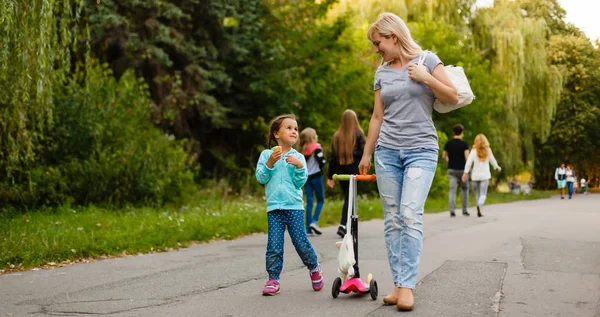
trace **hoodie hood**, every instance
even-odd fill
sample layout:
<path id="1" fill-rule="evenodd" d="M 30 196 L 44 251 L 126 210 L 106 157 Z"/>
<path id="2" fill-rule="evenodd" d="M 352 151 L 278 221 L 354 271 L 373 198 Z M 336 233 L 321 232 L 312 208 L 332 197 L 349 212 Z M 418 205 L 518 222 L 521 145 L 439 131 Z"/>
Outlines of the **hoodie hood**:
<path id="1" fill-rule="evenodd" d="M 305 151 L 303 153 L 305 156 L 309 156 L 310 155 L 315 151 L 320 148 L 321 148 L 321 144 L 317 143 L 307 144 Z"/>

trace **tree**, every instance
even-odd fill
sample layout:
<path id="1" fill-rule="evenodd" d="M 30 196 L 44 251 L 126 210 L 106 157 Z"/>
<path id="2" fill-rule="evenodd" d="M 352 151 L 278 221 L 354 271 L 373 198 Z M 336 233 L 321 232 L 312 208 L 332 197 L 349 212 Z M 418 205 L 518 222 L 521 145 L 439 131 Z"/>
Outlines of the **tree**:
<path id="1" fill-rule="evenodd" d="M 46 0 L 18 0 L 4 2 L 0 7 L 0 36 L 3 42 L 0 46 L 0 171 L 10 179 L 22 176 L 27 178 L 27 166 L 34 161 L 39 142 L 44 139 L 46 129 L 52 125 L 52 107 L 53 97 L 52 93 L 54 86 L 62 84 L 70 70 L 70 62 L 69 49 L 72 44 L 72 27 L 78 13 L 72 6 L 72 1 Z"/>
<path id="2" fill-rule="evenodd" d="M 519 1 L 495 1 L 492 8 L 479 9 L 472 23 L 473 31 L 478 47 L 486 51 L 491 62 L 491 70 L 498 78 L 503 78 L 506 97 L 504 119 L 495 122 L 504 125 L 499 136 L 504 139 L 504 145 L 502 149 L 506 156 L 506 165 L 510 168 L 517 168 L 528 162 L 533 160 L 533 137 L 544 140 L 549 136 L 550 122 L 554 114 L 559 98 L 562 85 L 561 76 L 557 68 L 549 63 L 547 51 L 549 29 L 543 18 L 526 15 L 527 11 L 521 10 Z"/>
<path id="3" fill-rule="evenodd" d="M 573 164 L 578 174 L 600 176 L 600 164 L 596 161 L 600 154 L 600 141 L 598 137 L 600 129 L 600 106 L 598 102 L 600 95 L 600 88 L 597 84 L 600 80 L 600 53 L 598 48 L 594 47 L 586 37 L 571 35 L 557 35 L 552 37 L 549 48 L 549 55 L 553 64 L 559 68 L 565 79 L 565 84 L 557 110 L 556 116 L 552 119 L 552 127 L 550 136 L 546 142 L 538 141 L 536 147 L 539 154 L 536 163 L 536 174 L 542 187 L 550 188 L 553 184 L 553 168 L 564 161 Z"/>
<path id="4" fill-rule="evenodd" d="M 570 34 L 580 36 L 584 34 L 581 31 L 565 20 L 566 16 L 566 12 L 560 5 L 559 0 L 520 0 L 519 3 L 520 7 L 523 11 L 525 16 L 539 18 L 543 18 L 550 31 L 550 34 L 554 35 L 559 34 Z"/>

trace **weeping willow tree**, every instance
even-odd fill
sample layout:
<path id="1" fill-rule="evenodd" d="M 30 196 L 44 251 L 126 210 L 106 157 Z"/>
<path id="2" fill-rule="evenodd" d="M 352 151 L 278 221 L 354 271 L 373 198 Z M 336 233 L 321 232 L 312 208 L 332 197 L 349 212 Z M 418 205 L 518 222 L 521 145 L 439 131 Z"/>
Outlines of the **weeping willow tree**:
<path id="1" fill-rule="evenodd" d="M 562 84 L 562 78 L 558 69 L 549 63 L 547 52 L 549 37 L 549 29 L 543 17 L 527 16 L 527 12 L 522 9 L 518 1 L 501 1 L 497 0 L 492 8 L 479 9 L 473 21 L 473 33 L 478 46 L 486 52 L 491 62 L 491 71 L 502 80 L 505 91 L 505 111 L 495 121 L 502 124 L 492 137 L 502 140 L 504 165 L 515 168 L 533 160 L 533 136 L 545 140 L 549 134 L 551 121 L 559 101 Z"/>
<path id="2" fill-rule="evenodd" d="M 378 67 L 381 61 L 379 57 L 375 54 L 371 44 L 366 40 L 366 33 L 370 24 L 374 22 L 380 13 L 387 12 L 391 12 L 397 15 L 406 21 L 408 17 L 409 11 L 410 1 L 401 0 L 397 1 L 367 0 L 341 0 L 332 6 L 327 15 L 327 19 L 331 22 L 342 16 L 350 16 L 350 20 L 353 27 L 348 28 L 343 36 L 353 47 L 357 58 L 370 68 L 369 73 Z"/>
<path id="3" fill-rule="evenodd" d="M 391 12 L 397 15 L 406 21 L 409 25 L 416 21 L 424 19 L 433 20 L 441 20 L 454 27 L 455 29 L 464 31 L 475 1 L 473 0 L 401 0 L 397 1 L 375 0 L 341 0 L 332 6 L 328 13 L 327 18 L 331 22 L 340 17 L 346 15 L 350 16 L 351 22 L 353 26 L 347 29 L 345 36 L 355 49 L 357 57 L 372 68 L 376 68 L 381 62 L 380 57 L 376 56 L 371 44 L 366 39 L 366 33 L 369 25 L 375 21 L 380 13 L 387 12 Z"/>
<path id="4" fill-rule="evenodd" d="M 52 122 L 53 86 L 63 84 L 70 67 L 71 21 L 76 18 L 72 1 L 44 0 L 13 0 L 3 2 L 0 6 L 0 37 L 2 41 L 0 48 L 0 169 L 10 175 L 34 160 L 37 143 L 44 138 L 44 131 Z"/>
<path id="5" fill-rule="evenodd" d="M 452 25 L 458 29 L 462 29 L 470 19 L 472 14 L 474 11 L 475 0 L 414 0 L 412 1 L 408 1 L 409 14 L 409 18 L 413 18 L 417 19 L 425 14 L 430 20 L 440 20 Z"/>
<path id="6" fill-rule="evenodd" d="M 404 19 L 407 19 L 410 1 L 401 0 L 397 1 L 365 0 L 341 0 L 332 6 L 328 13 L 329 18 L 334 19 L 345 14 L 349 14 L 352 16 L 352 20 L 355 26 L 359 26 L 366 23 L 370 23 L 374 22 L 378 15 L 383 12 L 391 12 Z"/>
<path id="7" fill-rule="evenodd" d="M 365 22 L 363 21 L 373 22 L 381 12 L 391 12 L 406 20 L 413 20 L 425 15 L 432 19 L 441 19 L 448 23 L 456 25 L 463 24 L 472 10 L 475 0 L 401 0 L 397 1 L 375 0 L 342 0 L 330 10 L 330 15 L 337 16 L 348 11 L 353 10 L 353 15 L 356 21 Z"/>

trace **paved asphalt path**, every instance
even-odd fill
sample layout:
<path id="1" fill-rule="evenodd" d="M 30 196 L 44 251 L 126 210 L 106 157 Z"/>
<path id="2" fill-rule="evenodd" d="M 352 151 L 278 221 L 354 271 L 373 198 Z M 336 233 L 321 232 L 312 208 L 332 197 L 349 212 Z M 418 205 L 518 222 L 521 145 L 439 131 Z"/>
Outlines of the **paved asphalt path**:
<path id="1" fill-rule="evenodd" d="M 363 276 L 371 272 L 379 286 L 379 297 L 374 301 L 368 296 L 341 294 L 336 300 L 331 297 L 331 286 L 336 275 L 336 227 L 324 228 L 323 235 L 310 238 L 324 268 L 326 286 L 320 293 L 312 290 L 308 273 L 287 239 L 284 268 L 281 278 L 281 293 L 273 297 L 260 296 L 266 279 L 264 255 L 267 237 L 263 234 L 227 241 L 195 246 L 178 251 L 94 262 L 49 270 L 28 271 L 0 276 L 0 316 L 203 316 L 432 316 L 575 316 L 600 317 L 600 195 L 591 195 L 562 200 L 558 198 L 486 206 L 483 218 L 458 216 L 450 219 L 448 213 L 425 214 L 425 239 L 416 291 L 416 309 L 411 312 L 398 312 L 394 306 L 384 306 L 381 299 L 393 288 L 384 245 L 381 220 L 361 222 L 359 226 L 359 264 Z"/>

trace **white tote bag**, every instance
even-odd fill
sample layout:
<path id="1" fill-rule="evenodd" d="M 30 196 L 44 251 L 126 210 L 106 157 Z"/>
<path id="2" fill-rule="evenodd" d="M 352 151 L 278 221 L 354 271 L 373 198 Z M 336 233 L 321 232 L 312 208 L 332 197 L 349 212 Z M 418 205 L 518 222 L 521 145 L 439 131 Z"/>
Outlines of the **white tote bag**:
<path id="1" fill-rule="evenodd" d="M 463 68 L 459 66 L 448 65 L 444 67 L 449 78 L 455 87 L 458 93 L 458 103 L 454 105 L 450 103 L 445 103 L 436 98 L 432 107 L 439 113 L 446 113 L 460 108 L 470 104 L 475 98 Z M 417 65 L 422 65 L 428 52 L 420 56 L 420 58 Z"/>

